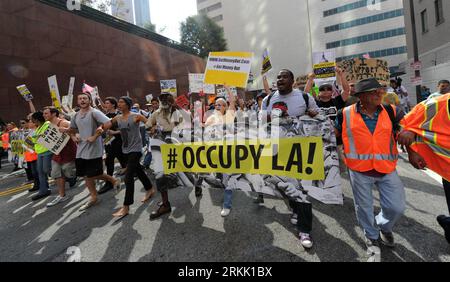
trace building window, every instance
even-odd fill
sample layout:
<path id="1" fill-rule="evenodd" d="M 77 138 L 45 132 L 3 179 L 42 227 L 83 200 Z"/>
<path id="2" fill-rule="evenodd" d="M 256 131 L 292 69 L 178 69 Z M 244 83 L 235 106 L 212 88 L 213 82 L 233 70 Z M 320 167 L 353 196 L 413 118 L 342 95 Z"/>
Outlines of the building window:
<path id="1" fill-rule="evenodd" d="M 373 4 L 374 0 L 361 0 L 356 2 L 355 2 L 344 5 L 339 7 L 324 11 L 322 16 L 326 17 L 356 9 L 362 8 L 366 8 L 370 5 Z M 383 2 L 388 1 L 386 0 L 380 0 L 378 1 Z"/>
<path id="2" fill-rule="evenodd" d="M 401 47 L 392 48 L 388 49 L 380 50 L 369 52 L 370 57 L 372 58 L 376 58 L 392 56 L 403 54 L 407 53 L 407 49 L 406 45 Z M 355 58 L 362 58 L 366 53 L 360 53 L 362 54 L 357 54 L 346 56 L 336 58 L 337 63 L 338 62 Z"/>
<path id="3" fill-rule="evenodd" d="M 424 33 L 428 32 L 428 18 L 427 11 L 426 9 L 421 12 L 421 19 L 422 33 Z"/>
<path id="4" fill-rule="evenodd" d="M 328 49 L 332 49 L 345 46 L 358 44 L 371 41 L 387 38 L 403 35 L 405 34 L 405 28 L 399 28 L 397 29 L 389 30 L 377 33 L 370 34 L 342 40 L 328 43 L 326 44 L 326 48 Z"/>
<path id="5" fill-rule="evenodd" d="M 438 25 L 444 22 L 443 7 L 442 0 L 435 0 L 435 5 L 436 21 L 436 25 Z"/>

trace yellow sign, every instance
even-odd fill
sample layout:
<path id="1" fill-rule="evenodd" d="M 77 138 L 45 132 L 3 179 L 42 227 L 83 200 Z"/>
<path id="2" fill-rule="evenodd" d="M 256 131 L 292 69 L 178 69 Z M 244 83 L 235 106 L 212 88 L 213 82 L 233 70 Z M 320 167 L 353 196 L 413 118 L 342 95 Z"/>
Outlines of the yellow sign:
<path id="1" fill-rule="evenodd" d="M 161 149 L 164 171 L 167 174 L 179 172 L 208 173 L 215 172 L 233 174 L 256 174 L 282 176 L 305 180 L 322 180 L 325 178 L 323 149 L 323 142 L 321 137 L 297 137 L 293 138 L 247 140 L 235 141 L 237 140 L 175 144 L 162 145 Z"/>
<path id="2" fill-rule="evenodd" d="M 253 57 L 253 53 L 243 52 L 210 52 L 206 68 L 204 84 L 208 84 L 225 85 L 246 88 L 251 68 L 251 64 Z"/>
<path id="3" fill-rule="evenodd" d="M 52 91 L 51 92 L 51 97 L 52 103 L 54 107 L 61 111 L 62 108 L 60 103 L 57 97 L 56 92 Z"/>
<path id="4" fill-rule="evenodd" d="M 24 155 L 25 150 L 23 145 L 25 145 L 25 144 L 24 140 L 14 140 L 12 141 L 11 142 L 11 151 L 12 153 L 17 155 L 21 157 L 25 156 Z"/>

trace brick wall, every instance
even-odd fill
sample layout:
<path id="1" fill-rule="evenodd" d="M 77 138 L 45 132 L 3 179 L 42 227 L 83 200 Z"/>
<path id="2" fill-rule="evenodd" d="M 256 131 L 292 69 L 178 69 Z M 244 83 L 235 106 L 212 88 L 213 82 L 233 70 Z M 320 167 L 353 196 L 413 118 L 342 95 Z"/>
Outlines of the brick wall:
<path id="1" fill-rule="evenodd" d="M 188 73 L 204 72 L 205 62 L 200 58 L 94 21 L 32 0 L 0 0 L 0 118 L 6 121 L 18 121 L 28 113 L 28 106 L 16 90 L 17 85 L 26 84 L 35 97 L 34 103 L 38 109 L 51 103 L 47 80 L 47 76 L 57 75 L 60 94 L 67 95 L 70 76 L 76 76 L 75 93 L 80 92 L 83 79 L 91 86 L 98 86 L 102 97 L 126 95 L 128 90 L 132 97 L 142 104 L 149 93 L 156 95 L 160 93 L 159 79 L 177 79 L 179 93 L 188 93 Z"/>

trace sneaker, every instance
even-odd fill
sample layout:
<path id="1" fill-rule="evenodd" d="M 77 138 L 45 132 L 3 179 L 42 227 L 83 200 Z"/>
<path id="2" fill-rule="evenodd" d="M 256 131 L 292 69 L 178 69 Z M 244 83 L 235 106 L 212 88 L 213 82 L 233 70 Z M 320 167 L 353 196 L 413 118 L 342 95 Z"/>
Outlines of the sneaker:
<path id="1" fill-rule="evenodd" d="M 450 244 L 450 217 L 446 217 L 445 215 L 441 215 L 437 217 L 437 220 L 439 224 L 444 230 L 445 237 L 448 243 Z"/>
<path id="2" fill-rule="evenodd" d="M 264 202 L 264 197 L 263 195 L 259 195 L 254 199 L 253 203 L 258 204 L 263 204 Z"/>
<path id="3" fill-rule="evenodd" d="M 290 218 L 290 221 L 292 225 L 297 226 L 298 220 L 298 215 L 295 213 L 293 213 Z"/>
<path id="4" fill-rule="evenodd" d="M 104 184 L 103 187 L 102 186 L 98 192 L 99 195 L 105 194 L 107 192 L 113 189 L 113 185 L 110 183 L 108 182 Z"/>
<path id="5" fill-rule="evenodd" d="M 391 232 L 386 232 L 380 231 L 380 238 L 382 243 L 387 246 L 391 248 L 395 247 L 394 238 L 393 233 Z"/>
<path id="6" fill-rule="evenodd" d="M 311 249 L 313 245 L 313 241 L 310 235 L 311 234 L 305 233 L 299 233 L 300 242 L 302 246 L 306 249 Z"/>
<path id="7" fill-rule="evenodd" d="M 370 238 L 365 238 L 365 242 L 367 249 L 367 254 L 369 257 L 367 261 L 368 262 L 380 262 L 381 260 L 381 252 L 380 245 L 378 240 L 368 239 Z"/>
<path id="8" fill-rule="evenodd" d="M 64 202 L 68 200 L 68 196 L 61 197 L 59 194 L 55 199 L 46 205 L 48 207 L 52 207 L 60 203 Z"/>
<path id="9" fill-rule="evenodd" d="M 81 212 L 86 210 L 90 208 L 99 202 L 98 201 L 98 200 L 94 202 L 93 201 L 89 201 L 87 202 L 79 208 L 80 213 Z"/>
<path id="10" fill-rule="evenodd" d="M 34 196 L 30 199 L 32 199 L 32 201 L 36 201 L 47 197 L 51 195 L 51 192 L 49 190 L 46 193 L 42 194 L 38 194 Z"/>
<path id="11" fill-rule="evenodd" d="M 227 217 L 229 215 L 231 211 L 231 209 L 223 208 L 221 212 L 221 216 L 223 217 Z"/>

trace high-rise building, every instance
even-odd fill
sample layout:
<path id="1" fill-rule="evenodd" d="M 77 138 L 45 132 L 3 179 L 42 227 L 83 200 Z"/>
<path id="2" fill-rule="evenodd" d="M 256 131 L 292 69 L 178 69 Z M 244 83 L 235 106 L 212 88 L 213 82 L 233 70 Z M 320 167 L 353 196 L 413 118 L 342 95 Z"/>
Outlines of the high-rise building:
<path id="1" fill-rule="evenodd" d="M 204 13 L 218 24 L 223 27 L 229 49 L 235 51 L 250 51 L 255 53 L 256 60 L 253 66 L 253 73 L 258 74 L 261 64 L 261 55 L 264 49 L 268 47 L 275 69 L 290 68 L 296 75 L 305 74 L 312 71 L 312 52 L 335 51 L 337 60 L 341 60 L 368 54 L 373 58 L 382 58 L 388 61 L 392 72 L 396 72 L 400 63 L 406 60 L 407 54 L 403 4 L 401 0 L 323 0 L 319 1 L 301 0 L 197 0 L 198 13 Z M 273 82 L 277 71 L 268 76 Z M 260 88 L 261 84 L 259 79 L 256 87 Z"/>
<path id="2" fill-rule="evenodd" d="M 414 5 L 416 24 L 417 43 L 418 47 L 419 59 L 422 65 L 421 69 L 422 85 L 430 88 L 433 93 L 436 89 L 437 83 L 442 79 L 450 80 L 450 1 L 446 0 L 413 0 Z M 411 77 L 415 76 L 414 71 L 411 67 L 411 63 L 414 61 L 411 17 L 410 0 L 404 0 L 406 29 L 408 47 L 408 60 L 402 65 L 406 75 L 402 77 L 404 84 L 411 93 L 415 93 L 415 89 L 411 82 Z"/>
<path id="3" fill-rule="evenodd" d="M 151 22 L 150 11 L 149 0 L 113 0 L 111 6 L 111 11 L 112 15 L 128 22 L 142 27 L 146 24 Z"/>
<path id="4" fill-rule="evenodd" d="M 232 51 L 248 51 L 254 53 L 254 60 L 252 66 L 252 72 L 256 78 L 251 88 L 263 89 L 262 80 L 260 76 L 263 52 L 267 48 L 274 68 L 268 75 L 269 82 L 275 82 L 279 69 L 286 68 L 291 70 L 296 74 L 305 74 L 313 68 L 311 64 L 307 6 L 303 4 L 305 0 L 197 0 L 198 13 L 205 13 L 213 20 L 224 28 L 224 34 L 228 44 L 228 49 Z"/>

